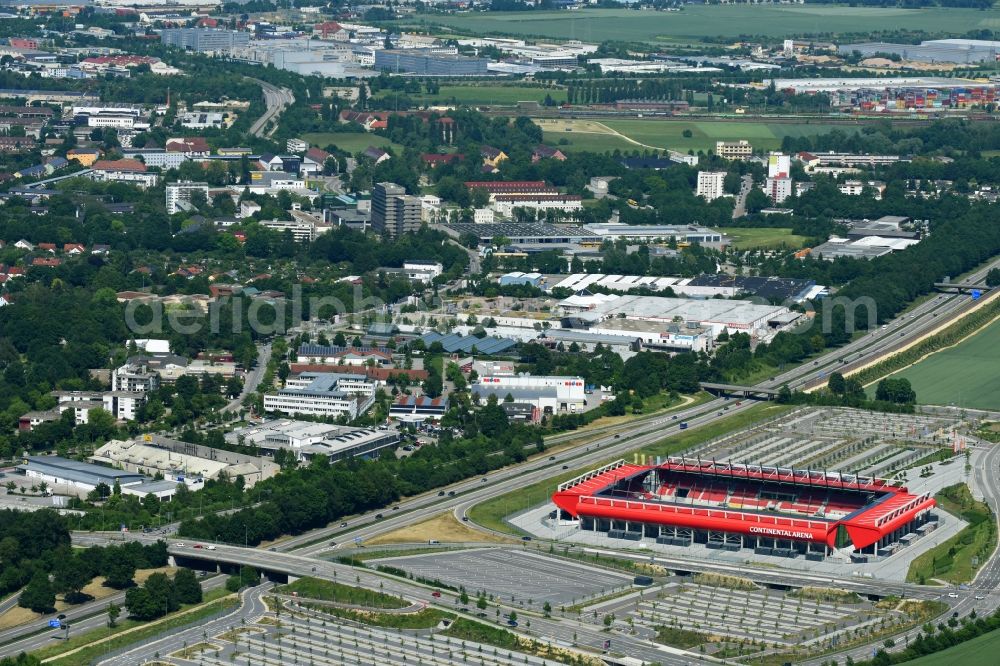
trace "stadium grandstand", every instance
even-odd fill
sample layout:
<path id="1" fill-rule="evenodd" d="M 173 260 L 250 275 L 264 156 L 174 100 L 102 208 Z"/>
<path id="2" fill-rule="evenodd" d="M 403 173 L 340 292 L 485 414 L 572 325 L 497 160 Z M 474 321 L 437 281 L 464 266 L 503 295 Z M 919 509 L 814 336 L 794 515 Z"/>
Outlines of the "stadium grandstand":
<path id="1" fill-rule="evenodd" d="M 908 534 L 929 532 L 937 526 L 931 511 L 936 501 L 927 494 L 916 496 L 889 480 L 835 472 L 673 458 L 651 464 L 629 464 L 620 460 L 561 484 L 552 498 L 564 519 L 579 520 L 580 529 L 604 533 L 610 537 L 636 541 L 646 538 L 668 545 L 704 544 L 710 548 L 733 550 L 752 547 L 758 554 L 795 557 L 801 554 L 818 561 L 838 551 L 855 559 L 890 555 L 913 539 Z"/>

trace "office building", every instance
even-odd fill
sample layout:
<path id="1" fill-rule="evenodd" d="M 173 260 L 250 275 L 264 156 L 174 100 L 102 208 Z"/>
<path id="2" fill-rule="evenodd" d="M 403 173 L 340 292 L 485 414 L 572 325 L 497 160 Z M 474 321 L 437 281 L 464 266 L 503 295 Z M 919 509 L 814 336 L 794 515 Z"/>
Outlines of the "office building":
<path id="1" fill-rule="evenodd" d="M 246 47 L 251 39 L 249 33 L 232 31 L 196 28 L 173 28 L 160 31 L 161 40 L 164 45 L 173 46 L 189 51 L 204 52 L 226 52 L 235 48 Z"/>
<path id="2" fill-rule="evenodd" d="M 147 393 L 157 390 L 160 385 L 160 377 L 158 373 L 140 360 L 131 361 L 115 369 L 112 374 L 112 392 L 128 392 L 132 393 L 143 392 Z"/>
<path id="3" fill-rule="evenodd" d="M 201 182 L 186 181 L 182 180 L 175 183 L 166 184 L 165 196 L 167 213 L 171 215 L 177 213 L 184 207 L 182 203 L 190 204 L 192 196 L 195 192 L 201 192 L 207 198 L 209 187 L 207 183 Z"/>
<path id="4" fill-rule="evenodd" d="M 403 187 L 394 183 L 384 182 L 375 185 L 373 189 L 371 219 L 374 230 L 390 237 L 398 237 L 406 233 L 418 231 L 421 223 L 422 202 L 419 197 L 407 195 Z"/>
<path id="5" fill-rule="evenodd" d="M 696 196 L 701 196 L 707 201 L 711 201 L 724 195 L 724 183 L 726 172 L 698 172 Z"/>
<path id="6" fill-rule="evenodd" d="M 428 260 L 405 260 L 403 267 L 403 271 L 407 278 L 412 281 L 430 282 L 435 278 L 443 274 L 443 265 L 439 262 Z"/>
<path id="7" fill-rule="evenodd" d="M 265 454 L 272 456 L 279 449 L 293 452 L 299 461 L 306 461 L 319 456 L 335 461 L 353 457 L 373 457 L 384 448 L 396 446 L 400 440 L 398 430 L 385 428 L 357 428 L 348 426 L 283 419 L 265 421 L 265 422 L 238 429 L 225 435 L 228 443 L 255 447 Z"/>
<path id="8" fill-rule="evenodd" d="M 352 420 L 369 409 L 374 401 L 376 384 L 364 375 L 356 374 L 322 373 L 308 372 L 289 379 L 284 388 L 274 393 L 264 394 L 264 411 L 277 411 L 293 415 L 298 414 L 309 414 L 321 416 L 342 417 Z"/>

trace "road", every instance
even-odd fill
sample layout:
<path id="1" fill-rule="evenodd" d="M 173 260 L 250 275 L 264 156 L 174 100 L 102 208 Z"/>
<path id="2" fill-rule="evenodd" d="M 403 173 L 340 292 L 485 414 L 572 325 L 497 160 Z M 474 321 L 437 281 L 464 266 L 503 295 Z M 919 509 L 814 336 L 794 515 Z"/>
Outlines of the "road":
<path id="1" fill-rule="evenodd" d="M 463 517 L 471 506 L 488 498 L 510 492 L 561 473 L 566 462 L 575 468 L 589 466 L 660 440 L 672 432 L 676 422 L 686 421 L 692 430 L 749 408 L 753 401 L 746 400 L 739 405 L 718 398 L 708 403 L 665 415 L 624 423 L 584 448 L 538 458 L 528 463 L 455 484 L 448 489 L 455 495 L 428 493 L 401 501 L 397 511 L 389 509 L 349 518 L 346 527 L 338 524 L 288 539 L 268 551 L 219 545 L 217 551 L 180 550 L 187 556 L 236 562 L 296 574 L 335 578 L 339 575 L 362 576 L 359 570 L 315 559 L 316 555 L 330 550 L 332 537 L 341 542 L 368 538 L 449 510 Z M 818 381 L 818 373 L 827 373 L 867 361 L 964 313 L 972 304 L 968 296 L 947 293 L 918 305 L 897 320 L 809 363 L 779 374 L 759 386 L 773 389 L 785 384 L 797 388 Z M 568 643 L 567 634 L 576 634 L 579 645 L 599 647 L 609 635 L 585 623 L 562 619 L 558 621 L 532 618 L 532 632 Z M 687 664 L 687 658 L 673 656 L 634 637 L 615 635 L 616 649 L 635 657 L 670 664 Z M 408 598 L 435 603 L 429 589 L 363 572 L 360 586 L 381 585 Z M 976 584 L 986 591 L 1000 582 L 1000 563 L 995 554 L 983 568 Z M 1000 600 L 992 591 L 982 600 L 970 599 L 968 593 L 956 599 L 943 598 L 959 612 L 967 612 L 977 602 L 994 607 Z M 994 507 L 1000 502 L 1000 482 L 987 476 L 982 481 Z M 903 585 L 899 591 L 916 597 L 938 594 L 932 589 Z M 980 281 L 995 263 L 969 274 L 967 282 Z M 839 581 L 834 578 L 831 582 L 856 589 L 866 584 L 853 579 Z M 997 449 L 991 450 L 986 459 L 989 469 L 996 469 Z M 720 566 L 705 562 L 683 561 L 685 568 Z M 777 572 L 772 575 L 788 580 L 797 574 Z M 862 654 L 871 648 L 856 648 L 857 654 Z M 133 538 L 151 538 L 136 534 Z M 173 544 L 170 552 L 179 552 Z M 880 582 L 877 589 L 885 590 Z"/>
<path id="2" fill-rule="evenodd" d="M 266 138 L 272 135 L 277 127 L 277 123 L 269 132 L 263 132 L 270 121 L 275 120 L 286 107 L 294 103 L 295 99 L 291 90 L 286 88 L 280 88 L 260 80 L 250 78 L 261 86 L 267 110 L 254 122 L 249 131 L 253 135 L 262 138 Z"/>
<path id="3" fill-rule="evenodd" d="M 21 652 L 31 652 L 63 640 L 65 633 L 62 629 L 48 629 L 47 624 L 50 619 L 56 619 L 59 613 L 53 613 L 26 625 L 22 625 L 0 632 L 0 657 L 17 655 Z M 64 622 L 70 624 L 71 636 L 107 626 L 107 606 L 111 603 L 123 605 L 126 592 L 122 591 L 106 597 L 70 608 L 62 612 L 65 617 Z M 217 575 L 205 579 L 202 583 L 203 590 L 208 591 L 224 586 L 226 576 Z"/>
<path id="4" fill-rule="evenodd" d="M 262 597 L 271 588 L 270 583 L 247 589 L 240 594 L 240 605 L 230 613 L 209 622 L 197 625 L 186 630 L 172 631 L 161 638 L 144 643 L 124 653 L 105 659 L 97 663 L 112 666 L 132 666 L 155 660 L 161 655 L 167 655 L 178 651 L 201 640 L 204 635 L 212 636 L 221 633 L 242 619 L 249 621 L 264 614 L 267 610 Z"/>
<path id="5" fill-rule="evenodd" d="M 271 343 L 269 342 L 258 347 L 258 357 L 256 363 L 245 376 L 243 388 L 239 396 L 232 400 L 221 410 L 223 413 L 231 411 L 238 411 L 242 406 L 245 399 L 256 390 L 266 370 L 271 354 Z"/>
<path id="6" fill-rule="evenodd" d="M 746 200 L 753 186 L 753 176 L 748 174 L 743 176 L 741 180 L 741 188 L 735 199 L 734 210 L 733 208 L 732 219 L 736 220 L 742 217 L 746 214 L 745 206 Z"/>

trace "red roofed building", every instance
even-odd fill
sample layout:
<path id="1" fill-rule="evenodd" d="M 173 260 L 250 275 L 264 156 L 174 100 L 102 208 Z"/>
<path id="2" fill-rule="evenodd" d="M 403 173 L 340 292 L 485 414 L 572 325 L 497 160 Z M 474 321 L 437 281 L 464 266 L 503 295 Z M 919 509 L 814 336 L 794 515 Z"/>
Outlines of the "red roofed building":
<path id="1" fill-rule="evenodd" d="M 448 164 L 460 161 L 465 157 L 459 153 L 441 154 L 426 153 L 421 155 L 421 161 L 432 168 L 444 164 Z"/>
<path id="2" fill-rule="evenodd" d="M 62 264 L 62 260 L 57 258 L 43 258 L 39 257 L 32 260 L 32 266 L 41 267 L 57 267 Z"/>
<path id="3" fill-rule="evenodd" d="M 677 458 L 669 458 L 664 463 L 636 465 L 618 461 L 562 483 L 552 498 L 564 518 L 578 520 L 581 530 L 603 533 L 609 537 L 637 541 L 646 538 L 669 545 L 705 544 L 709 547 L 732 550 L 749 547 L 765 554 L 792 557 L 802 553 L 811 559 L 822 559 L 837 550 L 859 556 L 891 556 L 902 540 L 918 538 L 936 527 L 932 510 L 937 502 L 928 494 L 915 495 L 894 481 L 851 474 Z"/>
<path id="4" fill-rule="evenodd" d="M 190 157 L 210 156 L 211 150 L 204 137 L 182 137 L 180 138 L 171 138 L 166 141 L 165 148 L 167 152 L 180 152 Z"/>
<path id="5" fill-rule="evenodd" d="M 466 181 L 465 185 L 470 189 L 482 189 L 490 195 L 491 201 L 497 194 L 520 195 L 559 194 L 559 189 L 548 185 L 543 181 Z"/>
<path id="6" fill-rule="evenodd" d="M 391 405 L 389 414 L 390 418 L 405 422 L 419 422 L 427 420 L 438 420 L 448 411 L 448 401 L 446 397 L 432 398 L 425 396 L 401 396 Z"/>
<path id="7" fill-rule="evenodd" d="M 332 21 L 328 21 L 313 25 L 313 33 L 323 39 L 331 39 L 337 41 L 347 41 L 350 37 L 350 32 L 344 28 L 339 23 Z"/>

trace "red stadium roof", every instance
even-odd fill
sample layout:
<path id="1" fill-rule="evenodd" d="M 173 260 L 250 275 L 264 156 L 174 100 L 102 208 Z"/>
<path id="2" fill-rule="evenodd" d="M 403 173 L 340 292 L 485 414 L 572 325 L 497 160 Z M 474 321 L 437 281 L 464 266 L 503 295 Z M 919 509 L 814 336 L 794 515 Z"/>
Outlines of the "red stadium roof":
<path id="1" fill-rule="evenodd" d="M 834 547 L 839 526 L 843 525 L 855 548 L 861 549 L 873 544 L 936 504 L 929 495 L 915 496 L 888 480 L 820 471 L 671 459 L 660 465 L 634 465 L 619 461 L 561 484 L 553 497 L 554 503 L 572 516 L 624 520 L 821 543 Z M 656 495 L 637 489 L 608 491 L 620 484 L 654 470 L 710 479 L 709 483 L 791 485 L 804 492 L 791 504 L 793 510 L 810 511 L 819 507 L 815 494 L 845 493 L 848 499 L 836 505 L 822 504 L 842 517 L 796 516 L 788 513 L 748 509 L 742 499 L 738 509 L 722 504 L 713 506 L 658 499 Z M 725 493 L 699 491 L 703 494 L 729 496 Z M 812 495 L 812 503 L 801 500 Z M 707 501 L 721 501 L 711 497 Z"/>

